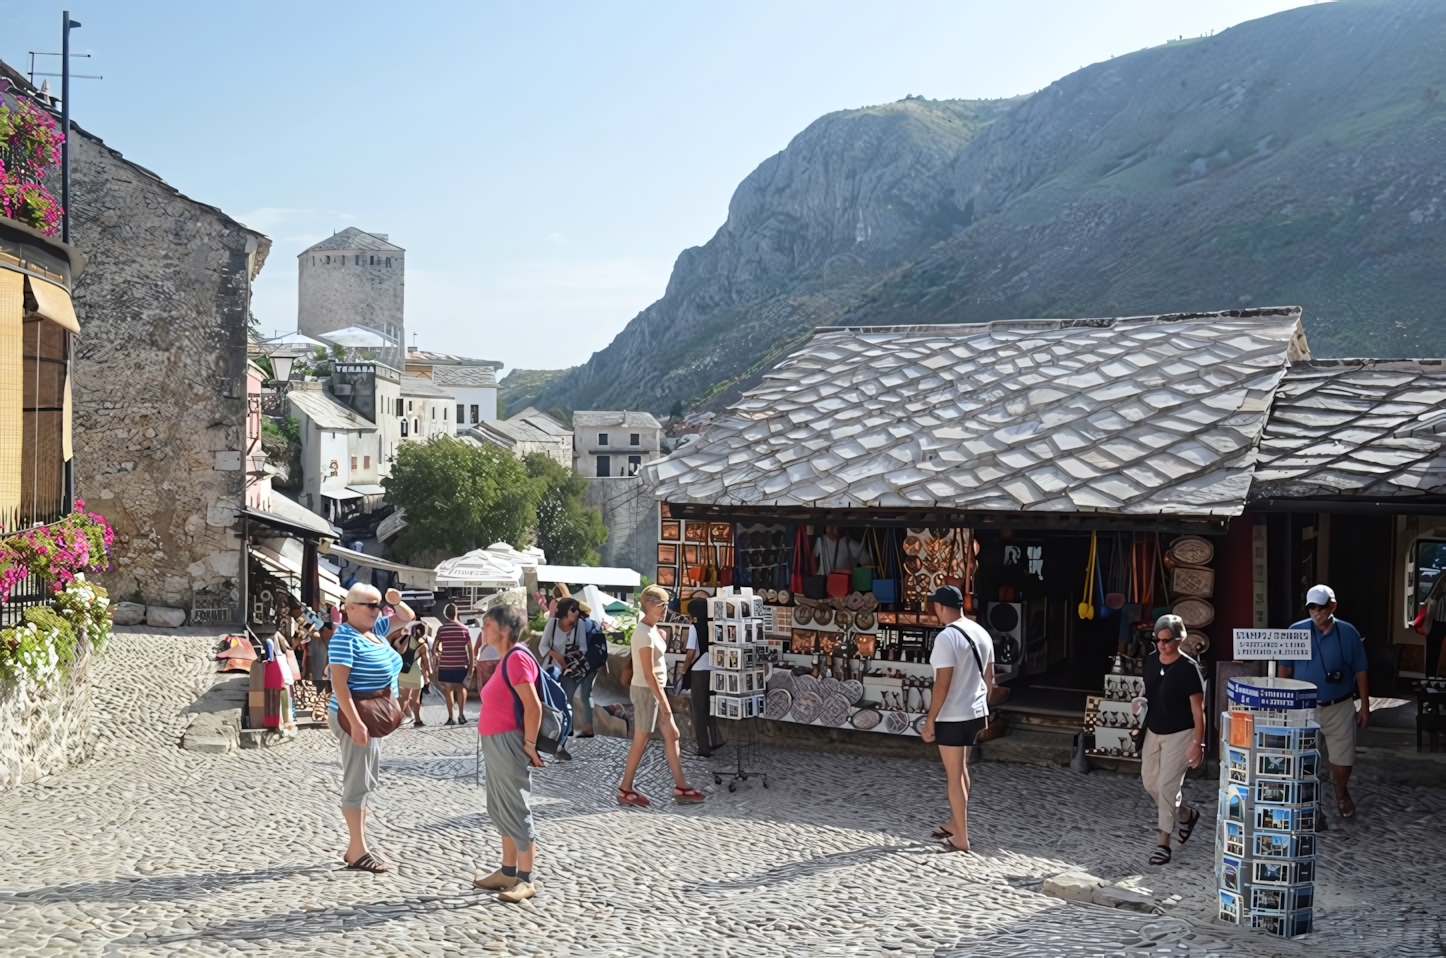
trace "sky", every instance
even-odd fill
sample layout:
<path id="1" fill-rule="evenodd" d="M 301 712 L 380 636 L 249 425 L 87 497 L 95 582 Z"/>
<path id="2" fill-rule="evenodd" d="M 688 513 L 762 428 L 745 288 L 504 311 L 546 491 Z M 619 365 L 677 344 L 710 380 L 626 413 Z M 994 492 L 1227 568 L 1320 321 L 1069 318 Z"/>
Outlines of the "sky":
<path id="1" fill-rule="evenodd" d="M 104 79 L 71 81 L 75 122 L 193 198 L 218 207 L 274 242 L 253 294 L 253 310 L 267 335 L 296 328 L 297 255 L 311 244 L 349 225 L 384 234 L 407 250 L 406 325 L 409 345 L 502 362 L 506 368 L 554 369 L 582 363 L 663 292 L 678 253 L 707 241 L 725 221 L 729 199 L 741 179 L 814 120 L 829 112 L 921 95 L 933 98 L 997 98 L 1032 92 L 1089 63 L 1300 6 L 1309 0 L 955 0 L 951 2 L 788 0 L 765 2 L 488 2 L 204 3 L 151 0 L 70 0 L 73 52 L 93 54 L 72 68 Z M 58 51 L 61 5 L 0 0 L 0 58 L 26 71 L 31 50 Z"/>

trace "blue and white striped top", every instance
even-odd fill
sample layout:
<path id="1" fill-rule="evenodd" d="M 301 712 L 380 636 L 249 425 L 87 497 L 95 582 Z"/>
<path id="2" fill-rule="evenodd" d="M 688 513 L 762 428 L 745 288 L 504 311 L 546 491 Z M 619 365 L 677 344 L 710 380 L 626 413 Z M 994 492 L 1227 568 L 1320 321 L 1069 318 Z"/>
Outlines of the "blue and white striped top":
<path id="1" fill-rule="evenodd" d="M 347 684 L 351 692 L 374 692 L 390 687 L 395 690 L 402 665 L 402 658 L 389 643 L 373 643 L 348 624 L 340 624 L 328 642 L 328 659 L 331 664 L 350 668 Z M 372 630 L 373 634 L 385 637 L 390 631 L 390 617 L 379 617 Z M 340 709 L 334 693 L 328 703 L 328 711 L 335 714 Z"/>

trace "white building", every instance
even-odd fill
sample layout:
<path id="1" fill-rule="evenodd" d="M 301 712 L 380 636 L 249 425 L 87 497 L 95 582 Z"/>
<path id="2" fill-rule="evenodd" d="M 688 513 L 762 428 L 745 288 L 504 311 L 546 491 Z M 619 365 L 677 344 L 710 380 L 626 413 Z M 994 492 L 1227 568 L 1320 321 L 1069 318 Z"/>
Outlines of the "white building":
<path id="1" fill-rule="evenodd" d="M 507 449 L 520 459 L 534 453 L 544 453 L 565 467 L 572 466 L 572 433 L 564 425 L 547 415 L 530 407 L 510 419 L 479 423 L 475 426 L 468 426 L 465 434 L 477 440 L 489 442 Z"/>
<path id="2" fill-rule="evenodd" d="M 291 383 L 287 393 L 289 413 L 299 421 L 302 447 L 302 486 L 299 500 L 302 505 L 333 522 L 348 514 L 367 510 L 381 500 L 384 462 L 379 451 L 380 435 L 377 425 L 367 420 L 326 392 L 320 382 L 300 381 Z"/>
<path id="3" fill-rule="evenodd" d="M 580 474 L 589 478 L 621 478 L 636 477 L 643 464 L 659 458 L 662 442 L 662 424 L 649 413 L 636 411 L 578 411 L 573 414 L 573 456 L 575 467 Z"/>
<path id="4" fill-rule="evenodd" d="M 455 406 L 455 422 L 458 429 L 477 424 L 494 422 L 498 419 L 496 370 L 503 364 L 491 361 L 474 359 L 447 354 L 411 349 L 406 354 L 406 372 L 428 380 L 451 395 Z"/>
<path id="5" fill-rule="evenodd" d="M 454 415 L 455 405 L 453 395 L 423 377 L 407 374 L 402 377 L 400 394 L 403 405 L 401 420 L 401 440 L 406 441 L 425 441 L 436 436 L 454 436 L 456 432 Z"/>
<path id="6" fill-rule="evenodd" d="M 404 249 L 389 243 L 387 234 L 372 234 L 350 227 L 308 248 L 298 256 L 299 281 L 298 332 L 314 339 L 325 339 L 324 334 L 358 325 L 383 336 L 385 343 L 376 358 L 400 372 L 404 366 Z"/>

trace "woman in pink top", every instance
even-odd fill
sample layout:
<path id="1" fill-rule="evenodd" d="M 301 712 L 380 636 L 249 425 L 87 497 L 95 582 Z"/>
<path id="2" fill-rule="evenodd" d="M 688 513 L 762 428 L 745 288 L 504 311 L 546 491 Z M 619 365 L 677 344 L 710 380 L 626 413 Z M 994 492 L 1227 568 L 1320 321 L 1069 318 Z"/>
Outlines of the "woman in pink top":
<path id="1" fill-rule="evenodd" d="M 502 867 L 495 872 L 474 878 L 474 887 L 498 891 L 500 900 L 515 903 L 535 896 L 532 878 L 535 850 L 535 828 L 528 801 L 532 789 L 531 768 L 544 765 L 535 748 L 541 720 L 541 705 L 536 686 L 541 666 L 521 640 L 527 624 L 522 611 L 508 604 L 489 608 L 482 620 L 482 639 L 502 657 L 497 668 L 480 691 L 481 702 L 477 725 L 485 767 L 487 814 L 502 837 Z"/>

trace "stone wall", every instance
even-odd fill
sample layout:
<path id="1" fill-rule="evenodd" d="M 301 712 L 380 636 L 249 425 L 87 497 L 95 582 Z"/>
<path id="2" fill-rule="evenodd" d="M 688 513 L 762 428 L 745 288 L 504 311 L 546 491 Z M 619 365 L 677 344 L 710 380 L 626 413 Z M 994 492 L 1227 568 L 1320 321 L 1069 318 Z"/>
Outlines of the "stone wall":
<path id="1" fill-rule="evenodd" d="M 315 338 L 321 334 L 358 325 L 385 332 L 389 326 L 395 331 L 389 335 L 399 343 L 405 343 L 404 303 L 405 252 L 399 249 L 355 249 L 347 250 L 308 250 L 298 257 L 298 331 Z M 401 348 L 387 348 L 379 351 L 378 358 L 400 371 L 405 361 Z"/>
<path id="2" fill-rule="evenodd" d="M 659 503 L 647 493 L 639 477 L 628 478 L 590 479 L 584 501 L 586 505 L 600 507 L 603 521 L 608 531 L 608 539 L 600 548 L 602 566 L 631 568 L 652 579 L 656 572 L 656 554 L 659 530 Z"/>
<path id="3" fill-rule="evenodd" d="M 48 686 L 40 687 L 27 682 L 17 683 L 0 682 L 0 792 L 89 760 L 95 748 L 96 732 L 93 721 L 90 669 L 92 656 L 87 654 Z"/>
<path id="4" fill-rule="evenodd" d="M 242 454 L 246 441 L 246 350 L 250 287 L 271 243 L 215 208 L 193 201 L 78 128 L 72 138 L 72 242 L 91 259 L 76 287 L 74 301 L 82 329 L 75 360 L 74 433 L 77 493 L 116 527 L 115 572 L 99 577 L 116 600 L 136 598 L 148 604 L 188 608 L 197 589 L 230 599 L 239 608 L 240 544 L 238 518 L 244 495 Z"/>

